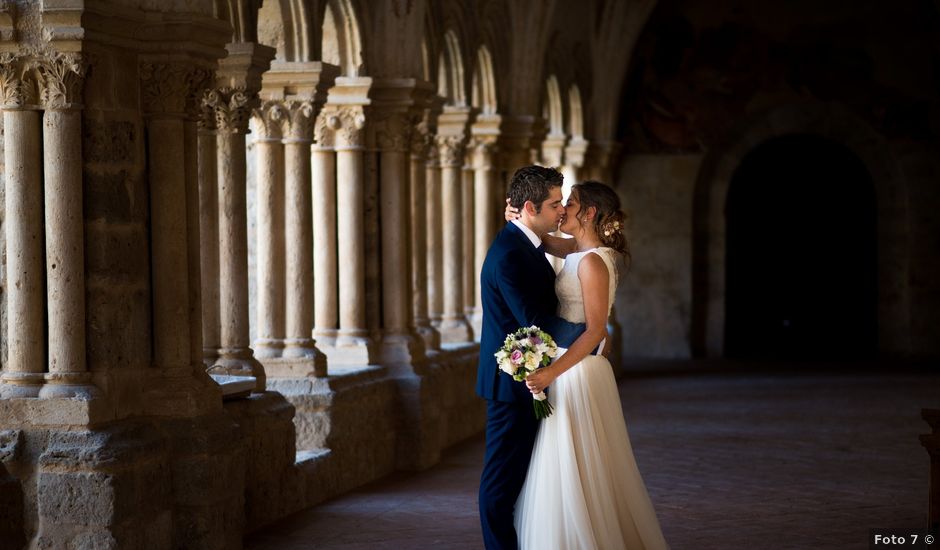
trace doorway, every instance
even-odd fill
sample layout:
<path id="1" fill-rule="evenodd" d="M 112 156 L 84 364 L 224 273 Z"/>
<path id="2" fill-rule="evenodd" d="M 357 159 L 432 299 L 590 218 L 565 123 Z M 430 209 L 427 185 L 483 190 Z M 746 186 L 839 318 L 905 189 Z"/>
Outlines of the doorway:
<path id="1" fill-rule="evenodd" d="M 876 200 L 873 182 L 864 164 L 845 146 L 817 135 L 803 134 L 777 137 L 764 142 L 747 155 L 732 176 L 726 204 L 726 280 L 725 356 L 749 359 L 813 359 L 860 358 L 874 355 L 877 350 L 877 279 Z"/>

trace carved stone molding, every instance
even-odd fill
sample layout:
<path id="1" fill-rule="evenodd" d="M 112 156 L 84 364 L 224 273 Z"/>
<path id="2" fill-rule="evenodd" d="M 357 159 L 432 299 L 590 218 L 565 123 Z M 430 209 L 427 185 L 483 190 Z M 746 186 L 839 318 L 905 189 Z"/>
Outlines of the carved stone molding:
<path id="1" fill-rule="evenodd" d="M 318 118 L 315 129 L 315 134 L 318 144 L 322 147 L 349 148 L 360 148 L 363 144 L 363 130 L 365 126 L 365 116 L 363 107 L 359 105 L 328 105 L 323 110 Z"/>
<path id="2" fill-rule="evenodd" d="M 284 129 L 288 115 L 283 101 L 263 101 L 259 107 L 252 110 L 252 118 L 258 131 L 257 139 L 261 140 L 280 140 L 284 135 Z"/>
<path id="3" fill-rule="evenodd" d="M 185 108 L 187 116 L 190 120 L 202 121 L 205 110 L 203 100 L 207 92 L 214 80 L 214 71 L 210 69 L 201 67 L 194 67 L 190 72 L 187 78 L 188 82 L 188 90 Z"/>
<path id="4" fill-rule="evenodd" d="M 432 145 L 432 138 L 426 121 L 422 120 L 414 128 L 411 135 L 410 146 L 411 153 L 414 158 L 421 160 L 426 159 L 429 151 Z"/>
<path id="5" fill-rule="evenodd" d="M 412 130 L 414 121 L 406 112 L 373 111 L 373 117 L 369 124 L 374 130 L 377 144 L 380 150 L 386 151 L 403 152 L 410 152 Z"/>
<path id="6" fill-rule="evenodd" d="M 0 53 L 0 108 L 19 108 L 36 104 L 38 95 L 35 80 L 28 69 L 28 64 L 25 56 L 10 52 Z"/>
<path id="7" fill-rule="evenodd" d="M 80 53 L 70 52 L 47 52 L 33 60 L 32 65 L 36 72 L 38 81 L 40 101 L 44 109 L 63 109 L 80 108 L 85 74 L 87 69 L 87 62 Z"/>
<path id="8" fill-rule="evenodd" d="M 494 158 L 498 150 L 496 136 L 473 136 L 468 145 L 468 149 L 474 169 L 492 169 L 494 166 Z"/>
<path id="9" fill-rule="evenodd" d="M 247 133 L 249 118 L 251 114 L 250 98 L 243 87 L 222 87 L 208 90 L 205 95 L 204 104 L 211 109 L 215 116 L 216 129 L 221 132 L 240 133 Z"/>
<path id="10" fill-rule="evenodd" d="M 333 148 L 335 144 L 335 139 L 334 130 L 330 124 L 331 114 L 322 111 L 316 119 L 314 127 L 314 138 L 317 145 L 321 148 Z"/>
<path id="11" fill-rule="evenodd" d="M 190 92 L 189 73 L 193 70 L 190 66 L 180 63 L 168 63 L 140 62 L 139 73 L 141 81 L 141 95 L 145 114 L 169 114 L 181 116 L 185 113 Z"/>
<path id="12" fill-rule="evenodd" d="M 462 167 L 464 163 L 465 139 L 464 135 L 438 135 L 436 138 L 436 143 L 439 154 L 441 167 Z"/>
<path id="13" fill-rule="evenodd" d="M 308 142 L 312 140 L 313 127 L 316 120 L 316 107 L 312 101 L 306 101 L 291 100 L 283 102 L 286 113 L 286 126 L 285 137 L 290 140 L 295 141 L 304 141 Z"/>

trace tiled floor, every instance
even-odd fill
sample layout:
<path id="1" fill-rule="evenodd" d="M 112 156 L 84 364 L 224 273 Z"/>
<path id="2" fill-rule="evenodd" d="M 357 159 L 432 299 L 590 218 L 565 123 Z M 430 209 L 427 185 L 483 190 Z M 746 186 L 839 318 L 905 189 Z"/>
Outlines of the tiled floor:
<path id="1" fill-rule="evenodd" d="M 909 373 L 815 374 L 811 365 L 785 374 L 725 372 L 694 376 L 665 374 L 624 380 L 619 384 L 631 440 L 666 537 L 673 549 L 748 548 L 868 548 L 868 528 L 892 527 L 919 528 L 925 523 L 928 456 L 916 437 L 929 429 L 920 418 L 921 407 L 940 407 L 940 371 L 930 376 Z M 246 539 L 247 549 L 364 548 L 481 548 L 475 495 L 483 452 L 482 436 L 451 449 L 437 467 L 419 474 L 399 474 L 286 519 Z"/>

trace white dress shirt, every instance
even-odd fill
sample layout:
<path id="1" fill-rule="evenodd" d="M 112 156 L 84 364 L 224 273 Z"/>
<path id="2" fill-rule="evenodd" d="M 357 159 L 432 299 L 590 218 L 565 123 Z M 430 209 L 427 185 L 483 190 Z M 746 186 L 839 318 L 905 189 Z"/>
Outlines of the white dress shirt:
<path id="1" fill-rule="evenodd" d="M 542 241 L 538 235 L 518 219 L 514 219 L 510 221 L 521 229 L 526 236 L 532 243 L 535 248 L 538 248 L 542 243 Z"/>

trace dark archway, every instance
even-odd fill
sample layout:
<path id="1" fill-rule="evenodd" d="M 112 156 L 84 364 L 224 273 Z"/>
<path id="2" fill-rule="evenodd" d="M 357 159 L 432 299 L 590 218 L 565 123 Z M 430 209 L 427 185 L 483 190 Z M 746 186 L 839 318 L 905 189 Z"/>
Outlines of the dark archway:
<path id="1" fill-rule="evenodd" d="M 800 134 L 771 138 L 757 147 L 744 158 L 731 179 L 726 206 L 727 233 L 725 350 L 728 357 L 751 358 L 821 359 L 871 356 L 877 351 L 877 216 L 875 190 L 871 176 L 861 161 L 845 146 L 816 135 Z"/>

